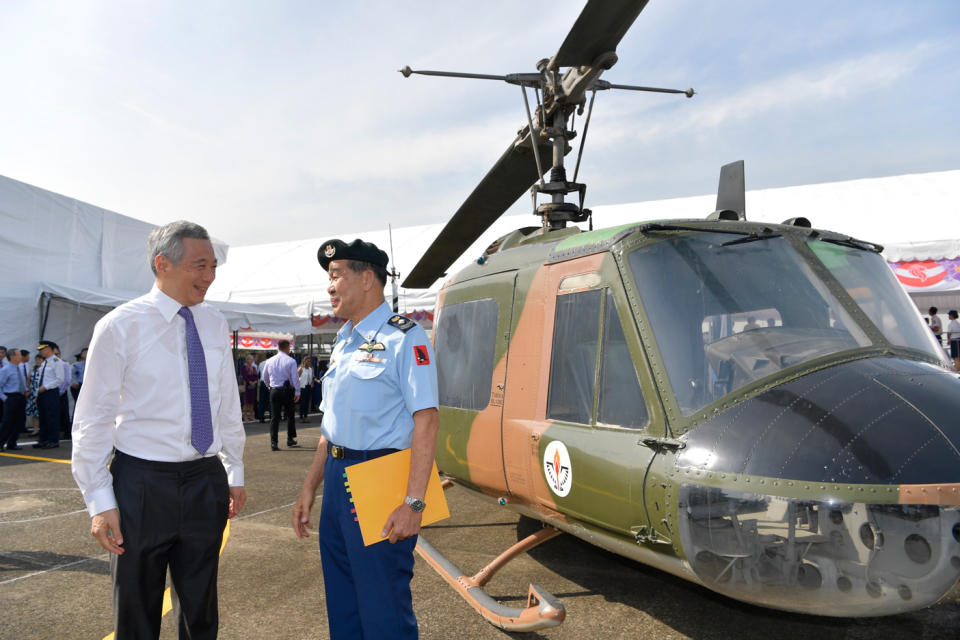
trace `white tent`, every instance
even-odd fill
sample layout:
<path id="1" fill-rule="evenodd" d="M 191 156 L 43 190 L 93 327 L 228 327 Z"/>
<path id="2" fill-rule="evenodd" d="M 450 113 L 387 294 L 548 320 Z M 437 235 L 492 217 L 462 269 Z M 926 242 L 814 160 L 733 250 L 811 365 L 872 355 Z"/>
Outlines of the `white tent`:
<path id="1" fill-rule="evenodd" d="M 929 173 L 750 191 L 746 192 L 746 211 L 749 220 L 780 222 L 799 215 L 810 219 L 814 227 L 832 230 L 888 246 L 887 253 L 906 243 L 944 239 L 960 239 L 960 171 Z M 317 251 L 329 235 L 309 239 L 231 248 L 231 263 L 220 271 L 209 295 L 214 298 L 249 304 L 280 300 L 290 304 L 297 314 L 314 318 L 315 332 L 334 332 L 340 325 L 332 316 L 326 291 L 327 277 L 317 263 Z M 594 207 L 594 225 L 599 228 L 639 221 L 669 218 L 703 218 L 715 209 L 715 194 L 674 199 Z M 393 265 L 403 280 L 444 225 L 435 224 L 392 228 Z M 500 219 L 452 265 L 451 274 L 477 258 L 493 240 L 518 227 L 538 225 L 538 219 L 532 215 L 514 215 Z M 428 325 L 442 279 L 426 290 L 400 289 L 399 309 Z M 360 237 L 391 253 L 391 237 L 385 230 L 335 234 L 345 242 Z M 960 245 L 960 240 L 953 240 L 953 246 Z"/>
<path id="2" fill-rule="evenodd" d="M 0 344 L 34 351 L 40 337 L 57 341 L 66 360 L 72 361 L 75 353 L 89 342 L 94 324 L 109 310 L 148 291 L 154 279 L 146 258 L 146 242 L 153 225 L 21 182 L 0 176 L 0 226 L 2 230 L 3 258 L 0 262 Z M 309 318 L 297 318 L 288 305 L 275 301 L 252 304 L 212 302 L 225 313 L 232 329 L 249 327 L 269 331 L 309 330 Z M 216 240 L 214 244 L 219 263 L 226 262 L 228 247 Z"/>

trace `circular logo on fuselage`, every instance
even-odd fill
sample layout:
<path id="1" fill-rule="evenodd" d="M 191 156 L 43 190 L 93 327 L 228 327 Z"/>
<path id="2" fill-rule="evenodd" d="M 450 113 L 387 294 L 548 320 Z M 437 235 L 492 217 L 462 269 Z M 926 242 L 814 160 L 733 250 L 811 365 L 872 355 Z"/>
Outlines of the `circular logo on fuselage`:
<path id="1" fill-rule="evenodd" d="M 553 493 L 560 497 L 568 496 L 572 486 L 572 467 L 568 451 L 564 444 L 558 439 L 549 443 L 544 450 L 543 469 L 547 483 Z"/>

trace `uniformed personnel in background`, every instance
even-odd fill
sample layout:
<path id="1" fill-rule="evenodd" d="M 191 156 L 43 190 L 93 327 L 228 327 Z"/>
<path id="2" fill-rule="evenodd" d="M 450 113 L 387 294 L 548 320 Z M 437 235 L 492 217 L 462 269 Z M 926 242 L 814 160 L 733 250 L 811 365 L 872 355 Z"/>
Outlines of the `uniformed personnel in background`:
<path id="1" fill-rule="evenodd" d="M 39 343 L 37 348 L 38 352 L 44 359 L 40 372 L 39 386 L 37 396 L 37 404 L 39 415 L 39 428 L 38 441 L 32 446 L 36 448 L 59 448 L 60 422 L 60 400 L 59 389 L 65 380 L 60 358 L 56 356 L 54 350 L 60 350 L 55 342 L 47 340 Z"/>
<path id="2" fill-rule="evenodd" d="M 317 259 L 330 276 L 329 294 L 334 314 L 348 320 L 337 335 L 323 385 L 321 439 L 293 511 L 293 527 L 298 537 L 305 537 L 317 489 L 325 477 L 318 531 L 330 634 L 332 639 L 379 638 L 405 639 L 419 636 L 410 589 L 414 563 L 413 554 L 420 528 L 428 478 L 433 465 L 439 421 L 437 379 L 433 349 L 423 328 L 408 318 L 393 313 L 384 298 L 388 260 L 385 253 L 372 244 L 356 240 L 349 244 L 334 239 L 321 245 Z M 411 463 L 404 502 L 398 504 L 384 524 L 383 536 L 390 539 L 365 547 L 343 478 L 347 466 L 410 447 Z"/>

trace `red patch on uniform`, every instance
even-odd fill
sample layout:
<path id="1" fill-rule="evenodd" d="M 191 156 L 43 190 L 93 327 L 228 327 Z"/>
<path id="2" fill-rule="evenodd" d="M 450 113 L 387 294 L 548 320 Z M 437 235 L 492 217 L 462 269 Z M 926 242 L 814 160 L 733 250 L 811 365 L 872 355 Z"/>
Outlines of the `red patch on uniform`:
<path id="1" fill-rule="evenodd" d="M 430 364 L 430 360 L 428 351 L 426 345 L 413 346 L 413 348 L 417 365 L 426 365 Z"/>

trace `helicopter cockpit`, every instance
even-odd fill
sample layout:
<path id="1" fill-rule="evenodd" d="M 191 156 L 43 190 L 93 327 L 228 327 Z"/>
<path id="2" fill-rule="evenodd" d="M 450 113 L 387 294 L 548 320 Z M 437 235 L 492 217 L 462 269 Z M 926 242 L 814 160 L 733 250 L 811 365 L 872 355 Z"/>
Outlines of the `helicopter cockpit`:
<path id="1" fill-rule="evenodd" d="M 736 237 L 707 230 L 699 233 L 674 234 L 641 246 L 629 254 L 628 261 L 680 411 L 685 417 L 749 384 L 765 379 L 793 366 L 862 349 L 892 346 L 918 351 L 926 358 L 939 358 L 932 340 L 918 328 L 915 310 L 876 252 L 815 239 L 804 241 L 775 234 Z"/>

